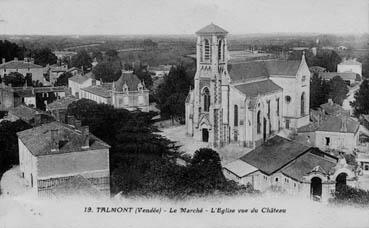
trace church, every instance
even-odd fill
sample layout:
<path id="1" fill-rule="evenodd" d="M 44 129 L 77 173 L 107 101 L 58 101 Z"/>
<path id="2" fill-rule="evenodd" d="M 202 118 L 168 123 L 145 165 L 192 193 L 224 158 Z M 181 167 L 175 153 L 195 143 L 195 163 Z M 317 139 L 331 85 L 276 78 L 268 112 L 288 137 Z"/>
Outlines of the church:
<path id="1" fill-rule="evenodd" d="M 229 59 L 227 36 L 229 32 L 214 24 L 210 24 L 196 32 L 197 38 L 196 52 L 197 70 L 194 80 L 194 87 L 189 93 L 185 103 L 186 117 L 186 127 L 187 135 L 208 143 L 212 147 L 221 147 L 230 143 L 234 143 L 244 147 L 255 148 L 277 133 L 282 129 L 289 129 L 293 130 L 309 124 L 309 106 L 310 72 L 303 55 L 300 61 L 275 60 L 258 60 L 233 63 Z"/>

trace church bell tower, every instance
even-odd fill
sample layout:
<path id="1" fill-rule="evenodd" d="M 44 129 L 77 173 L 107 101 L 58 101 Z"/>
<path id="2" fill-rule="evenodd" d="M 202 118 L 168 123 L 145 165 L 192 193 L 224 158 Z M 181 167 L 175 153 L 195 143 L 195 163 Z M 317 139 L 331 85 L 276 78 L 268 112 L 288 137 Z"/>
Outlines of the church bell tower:
<path id="1" fill-rule="evenodd" d="M 194 91 L 194 117 L 195 137 L 200 139 L 205 142 L 209 142 L 210 147 L 219 147 L 229 142 L 228 108 L 229 104 L 229 82 L 227 70 L 227 60 L 228 56 L 227 43 L 227 36 L 228 32 L 215 24 L 211 23 L 203 28 L 196 32 L 197 38 L 197 71 L 195 76 Z"/>

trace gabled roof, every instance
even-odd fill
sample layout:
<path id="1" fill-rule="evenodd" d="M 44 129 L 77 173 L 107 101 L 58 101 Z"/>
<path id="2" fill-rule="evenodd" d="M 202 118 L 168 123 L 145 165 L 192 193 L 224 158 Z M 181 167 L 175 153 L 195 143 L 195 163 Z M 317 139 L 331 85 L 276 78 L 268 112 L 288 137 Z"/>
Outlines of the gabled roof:
<path id="1" fill-rule="evenodd" d="M 267 60 L 263 61 L 259 60 L 255 60 L 253 61 L 234 63 L 228 65 L 228 70 L 232 83 L 237 83 L 241 81 L 247 81 L 252 79 L 256 79 L 267 78 L 274 75 L 277 76 L 277 75 L 290 76 L 294 77 L 296 76 L 301 63 L 301 61 L 296 61 L 274 60 Z"/>
<path id="2" fill-rule="evenodd" d="M 301 61 L 296 61 L 287 60 L 289 61 L 283 60 L 268 60 L 266 61 L 265 62 L 266 68 L 267 68 L 269 75 L 279 75 L 292 76 L 296 76 L 297 73 L 300 65 Z"/>
<path id="3" fill-rule="evenodd" d="M 30 62 L 26 62 L 22 60 L 14 60 L 1 64 L 0 65 L 0 69 L 25 69 L 32 68 L 30 69 L 39 68 L 44 68 L 41 66 Z"/>
<path id="4" fill-rule="evenodd" d="M 331 174 L 337 163 L 338 159 L 334 159 L 333 156 L 328 156 L 317 148 L 312 148 L 312 150 L 307 153 L 302 155 L 282 169 L 281 172 L 290 177 L 296 180 L 302 181 L 303 177 L 307 175 L 315 169 L 317 169 L 324 174 Z"/>
<path id="5" fill-rule="evenodd" d="M 199 35 L 205 34 L 203 35 L 214 34 L 226 34 L 229 32 L 225 30 L 217 25 L 216 25 L 212 23 L 202 28 L 195 33 Z"/>
<path id="6" fill-rule="evenodd" d="M 43 114 L 44 115 L 50 116 L 49 114 L 41 110 L 27 106 L 23 104 L 20 105 L 10 109 L 7 113 L 15 116 L 24 121 L 28 123 L 37 115 Z"/>
<path id="7" fill-rule="evenodd" d="M 47 104 L 47 108 L 48 110 L 52 110 L 67 109 L 68 105 L 75 101 L 79 100 L 78 99 L 74 97 L 68 96 L 60 99 L 58 99 L 53 102 L 49 104 Z"/>
<path id="8" fill-rule="evenodd" d="M 350 117 L 346 117 L 342 115 L 337 115 L 339 116 L 329 116 L 324 120 L 321 123 L 319 127 L 316 131 L 336 132 L 347 133 L 355 133 L 358 131 L 360 124 L 359 122 L 355 120 Z"/>
<path id="9" fill-rule="evenodd" d="M 263 61 L 249 61 L 251 62 L 246 62 L 230 64 L 228 67 L 228 71 L 232 81 L 232 83 L 235 83 L 241 81 L 246 81 L 251 79 L 262 78 L 268 78 L 269 74 L 265 65 Z"/>
<path id="10" fill-rule="evenodd" d="M 26 147 L 34 156 L 38 156 L 54 154 L 59 154 L 73 152 L 82 152 L 88 150 L 108 149 L 110 146 L 98 138 L 91 134 L 90 133 L 89 149 L 82 149 L 83 142 L 83 138 L 81 132 L 77 130 L 73 127 L 69 125 L 54 121 L 54 122 L 49 123 L 23 131 L 17 133 L 18 137 Z M 59 130 L 58 131 L 59 150 L 55 151 L 51 151 L 51 130 L 55 130 Z"/>
<path id="11" fill-rule="evenodd" d="M 94 86 L 90 86 L 83 88 L 80 89 L 82 90 L 98 96 L 106 98 L 110 98 L 111 96 L 111 94 L 110 89 L 101 85 L 92 85 Z"/>
<path id="12" fill-rule="evenodd" d="M 114 82 L 115 89 L 118 91 L 123 91 L 123 85 L 126 84 L 127 84 L 129 92 L 130 91 L 137 91 L 139 83 L 141 83 L 140 79 L 132 72 L 123 72 L 121 76 L 118 80 Z"/>
<path id="13" fill-rule="evenodd" d="M 282 91 L 283 89 L 272 81 L 273 80 L 268 79 L 264 80 L 255 82 L 247 83 L 239 85 L 234 86 L 234 88 L 235 88 L 244 94 L 248 97 L 256 97 L 259 95 L 261 95 L 273 93 L 278 91 Z"/>
<path id="14" fill-rule="evenodd" d="M 344 80 L 354 80 L 361 79 L 360 74 L 357 78 L 357 74 L 353 72 L 341 72 L 343 73 L 335 72 L 321 72 L 319 75 L 322 79 L 327 80 L 329 80 L 337 76 L 341 77 Z"/>
<path id="15" fill-rule="evenodd" d="M 228 170 L 234 174 L 241 178 L 258 170 L 257 168 L 244 162 L 244 161 L 238 159 L 225 165 L 224 166 L 223 168 Z"/>
<path id="16" fill-rule="evenodd" d="M 269 175 L 274 173 L 282 168 L 290 162 L 308 151 L 310 147 L 290 140 L 279 136 L 274 136 L 262 145 L 256 148 L 239 159 L 257 168 L 261 171 Z"/>
<path id="17" fill-rule="evenodd" d="M 361 65 L 363 64 L 359 62 L 355 59 L 347 59 L 342 62 L 338 64 L 340 65 Z"/>
<path id="18" fill-rule="evenodd" d="M 95 75 L 91 72 L 87 73 L 85 75 L 79 74 L 75 75 L 68 79 L 75 82 L 76 82 L 80 84 L 86 81 L 91 78 L 91 79 L 95 79 Z"/>

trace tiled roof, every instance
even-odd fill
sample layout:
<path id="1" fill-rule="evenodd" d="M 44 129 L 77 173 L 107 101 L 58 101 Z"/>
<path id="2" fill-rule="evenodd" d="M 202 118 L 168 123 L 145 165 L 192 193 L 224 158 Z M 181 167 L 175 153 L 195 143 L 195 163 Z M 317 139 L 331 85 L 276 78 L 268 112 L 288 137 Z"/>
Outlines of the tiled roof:
<path id="1" fill-rule="evenodd" d="M 51 103 L 47 105 L 47 108 L 50 110 L 67 109 L 68 105 L 75 101 L 79 100 L 78 99 L 74 97 L 68 96 L 69 97 L 64 97 L 60 99 L 58 99 Z"/>
<path id="2" fill-rule="evenodd" d="M 250 61 L 252 62 L 247 62 L 231 64 L 228 67 L 228 71 L 230 76 L 233 83 L 241 81 L 246 81 L 251 79 L 260 78 L 268 78 L 269 76 L 268 72 L 263 61 Z"/>
<path id="3" fill-rule="evenodd" d="M 331 115 L 341 113 L 344 111 L 343 107 L 335 103 L 331 102 L 326 102 L 328 103 L 321 104 L 320 106 L 327 114 Z"/>
<path id="4" fill-rule="evenodd" d="M 318 75 L 323 79 L 326 80 L 329 80 L 337 76 L 341 77 L 344 80 L 356 80 L 357 78 L 356 73 L 350 72 L 345 72 L 341 73 L 335 72 L 322 72 Z M 358 78 L 359 79 L 361 80 L 360 74 Z"/>
<path id="5" fill-rule="evenodd" d="M 8 114 L 10 114 L 16 116 L 20 119 L 26 122 L 28 122 L 33 119 L 36 115 L 41 114 L 45 115 L 49 115 L 49 114 L 41 110 L 36 109 L 31 107 L 29 107 L 23 104 L 22 104 L 18 106 L 10 109 L 8 112 Z"/>
<path id="6" fill-rule="evenodd" d="M 258 170 L 257 168 L 244 162 L 244 161 L 239 160 L 235 160 L 235 161 L 229 163 L 223 166 L 225 167 L 222 168 L 226 169 L 235 174 L 239 177 L 243 177 Z"/>
<path id="7" fill-rule="evenodd" d="M 17 133 L 18 137 L 28 149 L 34 156 L 39 156 L 53 154 L 59 154 L 73 152 L 82 152 L 88 150 L 108 149 L 110 146 L 90 133 L 89 149 L 82 149 L 83 143 L 83 138 L 81 132 L 74 129 L 74 127 L 54 121 L 54 122 L 49 123 L 20 132 Z M 53 129 L 58 129 L 59 150 L 55 151 L 51 151 L 51 130 L 55 130 Z"/>
<path id="8" fill-rule="evenodd" d="M 269 74 L 270 75 L 279 75 L 292 76 L 296 76 L 297 73 L 300 65 L 301 61 L 296 61 L 274 60 L 266 60 L 268 61 L 264 61 Z"/>
<path id="9" fill-rule="evenodd" d="M 118 80 L 114 82 L 115 88 L 117 91 L 121 91 L 123 90 L 123 86 L 126 82 L 129 91 L 137 91 L 139 83 L 141 82 L 137 76 L 131 72 L 123 72 L 121 76 Z"/>
<path id="10" fill-rule="evenodd" d="M 308 151 L 310 147 L 304 145 L 290 140 L 279 136 L 274 136 L 262 145 L 256 148 L 239 159 L 257 168 L 263 172 L 269 175 L 277 171 L 299 156 Z"/>
<path id="11" fill-rule="evenodd" d="M 200 35 L 203 34 L 207 35 L 205 34 L 226 34 L 229 32 L 220 27 L 212 23 L 202 28 L 195 33 Z"/>
<path id="12" fill-rule="evenodd" d="M 95 75 L 91 72 L 88 73 L 87 73 L 84 75 L 78 74 L 68 79 L 75 82 L 76 82 L 80 84 L 86 81 L 91 78 L 94 79 L 95 79 Z"/>
<path id="13" fill-rule="evenodd" d="M 290 177 L 296 180 L 302 181 L 304 176 L 308 175 L 311 171 L 317 168 L 322 172 L 326 174 L 332 174 L 335 167 L 337 163 L 337 159 L 332 158 L 332 156 L 328 156 L 317 148 L 312 148 L 308 153 L 304 154 L 289 164 L 280 171 Z"/>
<path id="14" fill-rule="evenodd" d="M 233 63 L 228 65 L 228 70 L 233 84 L 242 81 L 247 81 L 251 79 L 255 79 L 266 78 L 273 75 L 296 76 L 301 62 L 299 61 L 270 60 L 260 61 L 262 60 L 257 60 L 253 61 Z"/>
<path id="15" fill-rule="evenodd" d="M 81 90 L 85 91 L 98 96 L 106 98 L 110 98 L 111 97 L 111 93 L 108 88 L 105 87 L 101 85 L 93 85 L 95 86 L 84 87 L 86 88 L 81 88 Z"/>
<path id="16" fill-rule="evenodd" d="M 234 86 L 235 88 L 244 94 L 248 97 L 255 97 L 259 95 L 260 94 L 261 95 L 268 94 L 279 91 L 282 91 L 282 88 L 269 79 L 268 79 L 260 81 L 247 83 L 239 85 Z"/>
<path id="17" fill-rule="evenodd" d="M 1 64 L 0 65 L 0 69 L 20 69 L 37 68 L 44 68 L 41 66 L 30 62 L 26 62 L 22 60 L 14 60 Z"/>
<path id="18" fill-rule="evenodd" d="M 355 120 L 350 117 L 346 117 L 343 115 L 339 115 L 337 116 L 330 116 L 326 117 L 326 119 L 321 121 L 320 125 L 317 131 L 335 132 L 348 133 L 355 133 L 358 131 L 360 124 L 359 122 Z M 346 127 L 343 127 L 345 123 Z"/>

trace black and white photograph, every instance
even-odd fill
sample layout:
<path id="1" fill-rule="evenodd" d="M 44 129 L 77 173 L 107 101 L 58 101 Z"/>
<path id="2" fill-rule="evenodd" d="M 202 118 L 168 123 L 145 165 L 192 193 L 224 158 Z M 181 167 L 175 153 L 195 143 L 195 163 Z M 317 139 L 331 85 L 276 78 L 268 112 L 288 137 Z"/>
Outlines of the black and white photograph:
<path id="1" fill-rule="evenodd" d="M 210 228 L 264 227 L 269 228 L 369 228 L 369 0 L 0 0 L 0 228 L 108 228 L 120 227 L 187 228 L 191 227 Z"/>

